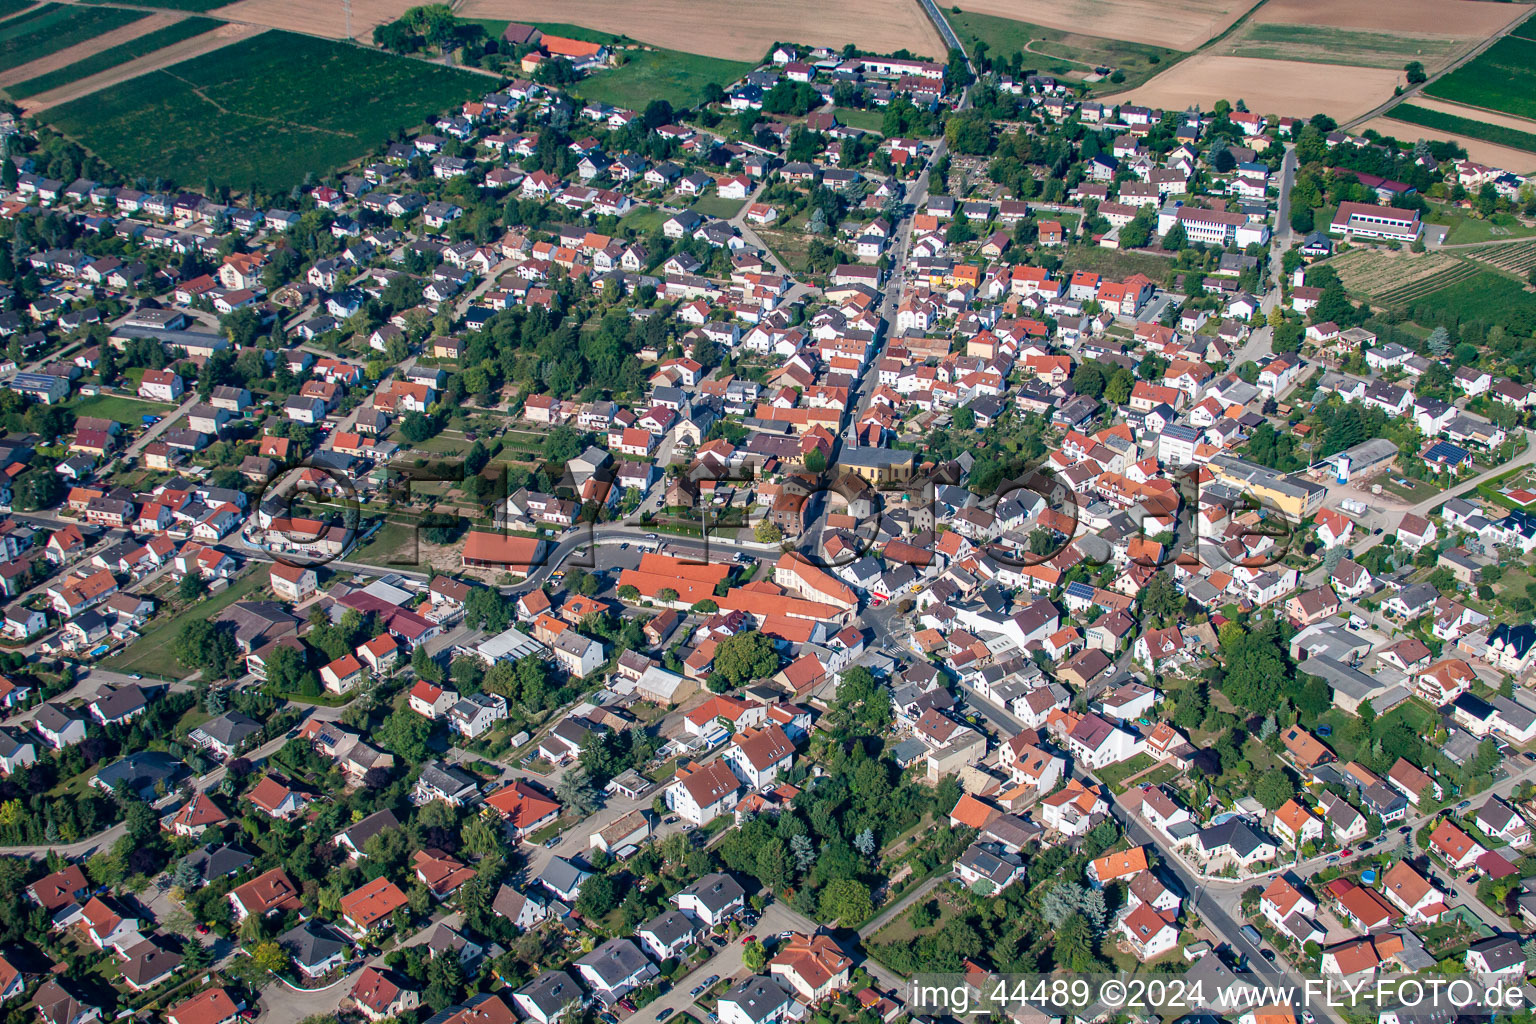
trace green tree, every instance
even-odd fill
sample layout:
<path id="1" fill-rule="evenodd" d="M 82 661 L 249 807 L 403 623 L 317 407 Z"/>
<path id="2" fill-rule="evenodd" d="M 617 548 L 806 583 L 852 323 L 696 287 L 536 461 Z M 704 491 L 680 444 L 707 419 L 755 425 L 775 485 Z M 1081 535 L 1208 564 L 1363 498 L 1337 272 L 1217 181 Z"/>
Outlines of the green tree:
<path id="1" fill-rule="evenodd" d="M 717 678 L 729 687 L 739 686 L 756 679 L 768 677 L 778 670 L 779 658 L 771 638 L 755 629 L 736 634 L 721 642 L 716 650 L 713 665 L 712 682 Z"/>
<path id="2" fill-rule="evenodd" d="M 1283 769 L 1276 768 L 1268 770 L 1257 780 L 1254 792 L 1255 798 L 1267 809 L 1273 811 L 1295 796 L 1295 790 L 1291 779 Z"/>
<path id="3" fill-rule="evenodd" d="M 821 893 L 818 904 L 822 918 L 829 923 L 837 920 L 843 927 L 855 927 L 863 922 L 873 911 L 869 887 L 856 879 L 842 878 L 830 881 Z"/>

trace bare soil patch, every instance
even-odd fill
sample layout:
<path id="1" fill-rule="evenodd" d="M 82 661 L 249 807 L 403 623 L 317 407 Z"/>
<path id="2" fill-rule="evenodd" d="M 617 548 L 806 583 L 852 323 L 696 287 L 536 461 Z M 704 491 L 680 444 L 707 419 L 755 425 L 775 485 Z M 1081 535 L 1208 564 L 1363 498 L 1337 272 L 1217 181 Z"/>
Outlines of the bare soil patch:
<path id="1" fill-rule="evenodd" d="M 1383 116 L 1375 118 L 1356 127 L 1357 132 L 1369 129 L 1403 140 L 1415 140 L 1419 138 L 1448 139 L 1463 146 L 1472 160 L 1521 174 L 1536 170 L 1536 154 L 1468 137 L 1422 127 Z M 1493 117 L 1487 112 L 1479 112 L 1479 120 L 1493 121 Z M 1421 102 L 1416 95 L 1415 102 Z"/>
<path id="2" fill-rule="evenodd" d="M 32 61 L 0 72 L 0 87 L 16 84 L 61 68 L 101 51 L 166 27 L 182 19 L 185 15 L 179 12 L 156 13 L 136 20 L 122 27 Z"/>
<path id="3" fill-rule="evenodd" d="M 1524 4 L 1485 2 L 1474 0 L 1327 0 L 1268 0 L 1253 16 L 1254 21 L 1264 23 L 1284 23 L 1366 30 L 1378 32 L 1435 35 L 1466 39 L 1483 39 L 1530 13 L 1530 7 Z"/>
<path id="4" fill-rule="evenodd" d="M 208 12 L 209 16 L 335 39 L 347 38 L 347 21 L 341 3 L 320 3 L 315 0 L 241 0 Z M 351 19 L 352 38 L 368 41 L 375 26 L 398 19 L 409 7 L 416 6 L 419 0 L 353 0 Z"/>
<path id="5" fill-rule="evenodd" d="M 105 71 L 17 102 L 25 112 L 30 114 L 89 95 L 105 88 L 223 47 L 242 39 L 268 31 L 264 26 L 246 24 L 228 23 L 212 31 L 163 48 L 144 57 L 129 61 Z"/>
<path id="6" fill-rule="evenodd" d="M 630 37 L 660 47 L 737 60 L 759 61 L 775 40 L 839 48 L 849 43 L 878 54 L 905 48 L 915 54 L 942 60 L 946 49 L 916 0 L 847 0 L 839 5 L 807 0 L 641 0 L 619 5 L 608 0 L 569 0 L 555 8 L 534 0 L 468 0 L 455 9 L 460 17 L 524 21 L 557 20 Z M 286 2 L 282 0 L 244 0 L 215 13 L 226 14 L 237 8 Z M 1107 4 L 1143 3 L 1152 8 L 1152 0 L 1108 0 Z M 1045 0 L 1026 0 L 1021 7 L 1045 6 Z M 1240 0 L 1200 0 L 1217 5 Z M 1003 16 L 1039 20 L 1016 12 Z M 410 6 L 410 0 L 401 0 L 400 7 Z"/>
<path id="7" fill-rule="evenodd" d="M 964 6 L 966 10 L 1090 35 L 1144 43 L 1186 51 L 1192 50 L 1224 31 L 1254 6 L 1256 0 L 969 0 Z"/>
<path id="8" fill-rule="evenodd" d="M 1244 100 L 1249 109 L 1257 113 L 1307 117 L 1320 112 L 1344 122 L 1361 115 L 1391 95 L 1402 76 L 1400 71 L 1331 64 L 1300 64 L 1288 61 L 1201 54 L 1179 63 L 1138 88 L 1106 98 L 1105 102 L 1124 100 L 1167 109 L 1181 110 L 1195 103 L 1208 110 L 1219 99 Z"/>

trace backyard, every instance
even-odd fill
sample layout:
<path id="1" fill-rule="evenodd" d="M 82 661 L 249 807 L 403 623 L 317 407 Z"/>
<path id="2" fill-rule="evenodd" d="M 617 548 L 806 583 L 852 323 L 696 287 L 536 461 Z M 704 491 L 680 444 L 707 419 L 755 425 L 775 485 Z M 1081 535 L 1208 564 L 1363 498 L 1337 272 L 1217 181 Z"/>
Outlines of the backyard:
<path id="1" fill-rule="evenodd" d="M 175 680 L 186 674 L 185 667 L 178 662 L 173 649 L 182 619 L 161 608 L 152 623 L 132 645 L 104 661 L 102 667 L 125 673 L 138 673 L 157 678 Z M 209 619 L 237 601 L 248 598 L 266 585 L 268 576 L 265 565 L 258 563 L 220 593 L 201 599 L 198 603 L 199 618 Z"/>

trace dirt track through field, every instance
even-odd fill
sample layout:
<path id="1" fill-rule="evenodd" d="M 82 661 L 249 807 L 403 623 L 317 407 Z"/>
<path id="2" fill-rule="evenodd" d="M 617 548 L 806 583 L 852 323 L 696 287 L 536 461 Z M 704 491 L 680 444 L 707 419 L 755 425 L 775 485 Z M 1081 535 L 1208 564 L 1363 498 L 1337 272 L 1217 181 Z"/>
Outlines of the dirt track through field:
<path id="1" fill-rule="evenodd" d="M 119 28 L 38 59 L 0 72 L 0 88 L 13 85 L 67 66 L 101 51 L 161 29 L 182 20 L 186 15 L 181 12 L 169 12 L 143 17 Z"/>
<path id="2" fill-rule="evenodd" d="M 1432 35 L 1481 40 L 1531 12 L 1529 5 L 1514 3 L 1480 2 L 1476 0 L 1308 0 L 1269 0 L 1252 15 L 1255 22 L 1323 26 L 1379 32 Z"/>
<path id="3" fill-rule="evenodd" d="M 264 26 L 231 23 L 163 48 L 145 56 L 18 102 L 29 115 L 56 105 L 74 100 L 105 88 L 223 47 L 238 41 L 268 31 Z"/>
<path id="4" fill-rule="evenodd" d="M 1248 108 L 1256 113 L 1307 117 L 1320 112 L 1344 121 L 1363 114 L 1391 93 L 1403 76 L 1400 71 L 1329 64 L 1303 64 L 1287 61 L 1204 54 L 1189 58 L 1134 89 L 1102 99 L 1109 101 L 1129 101 L 1177 111 L 1194 104 L 1209 111 L 1218 99 L 1244 100 Z"/>
<path id="5" fill-rule="evenodd" d="M 811 0 L 639 0 L 621 4 L 606 0 L 569 0 L 555 7 L 533 0 L 468 0 L 455 9 L 460 17 L 525 21 L 557 20 L 630 37 L 652 45 L 723 58 L 753 61 L 761 59 L 772 42 L 783 41 L 840 48 L 849 42 L 877 54 L 906 48 L 916 55 L 944 60 L 945 48 L 916 0 L 844 0 L 840 4 Z M 276 0 L 245 0 L 224 11 Z"/>
<path id="6" fill-rule="evenodd" d="M 962 6 L 968 11 L 1089 35 L 1161 46 L 1184 51 L 1192 50 L 1229 28 L 1238 18 L 1253 8 L 1257 0 L 970 0 Z"/>
<path id="7" fill-rule="evenodd" d="M 1465 148 L 1470 159 L 1520 174 L 1528 173 L 1536 169 L 1536 154 L 1448 132 L 1394 120 L 1388 116 L 1375 118 L 1355 127 L 1353 131 L 1375 130 L 1403 141 L 1412 141 L 1422 138 L 1438 140 L 1447 139 L 1457 143 Z M 1423 102 L 1416 95 L 1412 101 L 1416 104 Z"/>

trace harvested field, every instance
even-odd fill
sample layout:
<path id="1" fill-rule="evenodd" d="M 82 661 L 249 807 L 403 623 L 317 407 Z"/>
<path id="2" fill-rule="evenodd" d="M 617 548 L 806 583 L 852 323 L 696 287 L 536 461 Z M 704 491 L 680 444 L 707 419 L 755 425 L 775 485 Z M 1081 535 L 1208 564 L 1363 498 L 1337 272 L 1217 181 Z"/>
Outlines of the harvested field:
<path id="1" fill-rule="evenodd" d="M 1410 61 L 1419 61 L 1432 72 L 1448 64 L 1453 55 L 1467 45 L 1464 40 L 1443 36 L 1398 34 L 1315 25 L 1296 25 L 1268 22 L 1253 22 L 1245 25 L 1234 37 L 1222 41 L 1218 50 L 1225 55 L 1315 63 L 1350 63 L 1359 66 L 1399 70 Z"/>
<path id="2" fill-rule="evenodd" d="M 1257 113 L 1306 117 L 1322 112 L 1343 122 L 1362 114 L 1390 95 L 1403 76 L 1400 70 L 1364 68 L 1333 64 L 1310 64 L 1301 69 L 1293 62 L 1203 54 L 1197 54 L 1157 76 L 1144 85 L 1108 98 L 1180 111 L 1195 103 L 1208 110 L 1219 99 L 1244 99 L 1249 109 Z"/>
<path id="3" fill-rule="evenodd" d="M 1471 159 L 1518 173 L 1526 173 L 1536 168 L 1536 156 L 1524 151 L 1494 144 L 1486 141 L 1444 131 L 1437 131 L 1383 116 L 1356 126 L 1357 132 L 1372 129 L 1384 135 L 1411 142 L 1420 138 L 1448 139 L 1464 147 Z"/>
<path id="4" fill-rule="evenodd" d="M 313 0 L 241 0 L 210 10 L 213 16 L 333 39 L 347 38 L 345 13 L 341 3 L 318 3 Z M 409 8 L 416 5 L 419 0 L 355 0 L 351 4 L 351 20 L 352 38 L 366 40 L 371 38 L 372 29 L 377 25 L 396 20 Z"/>
<path id="5" fill-rule="evenodd" d="M 12 85 L 65 68 L 101 52 L 169 27 L 182 19 L 181 14 L 152 14 L 136 19 L 128 24 L 59 50 L 44 57 L 0 71 L 0 87 L 8 90 Z"/>
<path id="6" fill-rule="evenodd" d="M 1375 299 L 1384 293 L 1431 278 L 1461 263 L 1453 256 L 1434 252 L 1421 254 L 1362 248 L 1354 248 L 1327 261 L 1327 265 L 1335 269 L 1346 290 Z"/>
<path id="7" fill-rule="evenodd" d="M 0 70 L 17 68 L 109 33 L 133 22 L 148 17 L 147 12 L 105 8 L 88 8 L 57 4 L 49 4 L 0 23 Z"/>
<path id="8" fill-rule="evenodd" d="M 969 11 L 1046 26 L 1084 35 L 1124 40 L 1184 51 L 1192 50 L 1224 31 L 1255 5 L 1254 0 L 973 0 L 963 6 Z"/>
<path id="9" fill-rule="evenodd" d="M 1525 5 L 1469 0 L 1397 0 L 1387 3 L 1375 0 L 1269 0 L 1253 14 L 1253 22 L 1320 26 L 1394 34 L 1446 36 L 1469 40 L 1485 39 L 1513 21 L 1530 13 Z"/>
<path id="10" fill-rule="evenodd" d="M 116 88 L 47 109 L 42 118 L 124 173 L 185 183 L 222 182 L 243 190 L 255 183 L 283 191 L 301 182 L 308 173 L 324 174 L 356 160 L 385 141 L 397 129 L 418 124 L 485 92 L 485 76 L 356 46 L 287 32 L 268 32 L 124 82 Z"/>
<path id="11" fill-rule="evenodd" d="M 943 60 L 946 49 L 918 3 L 907 0 L 850 0 L 838 5 L 806 0 L 784 0 L 767 5 L 754 0 L 640 0 L 618 5 L 606 0 L 569 0 L 555 10 L 535 0 L 467 0 L 454 11 L 459 17 L 539 22 L 554 14 L 562 20 L 630 37 L 648 44 L 734 60 L 758 61 L 776 40 L 837 47 L 850 43 L 871 52 L 886 53 L 905 48 L 918 55 Z M 301 5 L 308 0 L 244 0 L 220 12 L 281 2 Z M 1045 0 L 1031 0 L 1023 6 L 1046 6 Z M 1137 0 L 1116 0 L 1117 4 L 1139 6 Z M 410 0 L 399 0 L 399 9 L 411 6 Z M 1217 5 L 1228 0 L 1204 0 Z M 1153 0 L 1139 0 L 1150 8 Z M 995 11 L 1008 17 L 1019 14 Z"/>
<path id="12" fill-rule="evenodd" d="M 44 89 L 41 79 L 21 83 L 15 88 L 30 90 L 25 93 L 13 91 L 13 95 L 26 96 L 18 101 L 28 114 L 34 114 L 50 107 L 71 101 L 139 76 L 201 55 L 269 30 L 261 26 L 213 22 L 209 19 L 190 18 L 172 27 L 177 30 L 191 22 L 209 22 L 217 27 L 162 46 L 142 56 L 117 63 L 101 63 L 119 55 L 110 51 L 98 54 L 89 61 L 63 69 L 46 77 L 51 80 Z M 74 79 L 73 74 L 86 64 L 101 64 L 102 69 Z"/>

